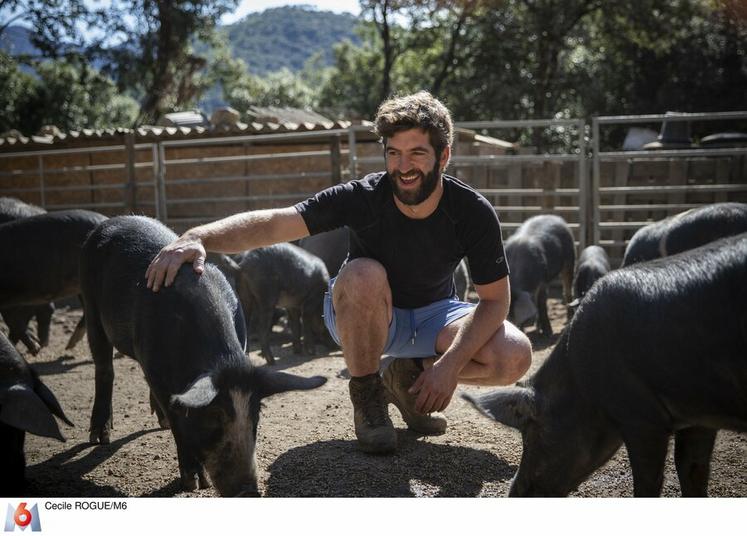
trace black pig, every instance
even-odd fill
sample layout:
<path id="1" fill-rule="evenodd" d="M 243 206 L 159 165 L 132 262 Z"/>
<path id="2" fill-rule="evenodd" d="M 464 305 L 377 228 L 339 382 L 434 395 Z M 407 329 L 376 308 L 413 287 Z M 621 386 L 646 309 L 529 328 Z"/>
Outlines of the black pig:
<path id="1" fill-rule="evenodd" d="M 315 354 L 315 342 L 322 342 L 331 346 L 322 316 L 324 295 L 328 287 L 329 277 L 324 261 L 299 247 L 286 242 L 248 251 L 234 257 L 240 268 L 240 274 L 237 278 L 236 289 L 243 306 L 246 317 L 256 328 L 262 354 L 270 365 L 275 361 L 269 342 L 276 306 L 287 309 L 295 353 Z M 303 331 L 303 347 L 300 339 Z"/>
<path id="2" fill-rule="evenodd" d="M 273 394 L 296 389 L 313 389 L 327 381 L 321 377 L 306 378 L 252 366 L 244 354 L 246 339 L 245 324 L 237 298 L 222 273 L 213 265 L 207 263 L 204 273 L 197 275 L 190 265 L 183 265 L 174 284 L 155 293 L 147 289 L 144 275 L 151 259 L 177 236 L 157 221 L 145 217 L 125 216 L 110 219 L 99 226 L 86 241 L 81 256 L 81 280 L 89 342 L 95 365 L 96 389 L 91 421 L 91 442 L 109 443 L 112 420 L 113 348 L 139 361 L 159 412 L 167 421 L 175 440 L 182 483 L 187 490 L 208 486 L 207 474 L 220 495 L 258 495 L 255 453 L 261 399 Z"/>
<path id="3" fill-rule="evenodd" d="M 69 210 L 41 214 L 0 224 L 0 250 L 7 253 L 0 257 L 0 308 L 4 309 L 20 306 L 47 306 L 51 301 L 80 294 L 79 260 L 81 247 L 87 236 L 98 224 L 106 219 L 104 215 L 84 210 Z M 68 350 L 83 337 L 86 321 L 82 318 L 67 345 Z"/>
<path id="4" fill-rule="evenodd" d="M 48 346 L 51 317 L 55 306 L 51 303 L 29 306 L 22 306 L 0 309 L 0 313 L 9 329 L 8 337 L 14 345 L 20 340 L 32 355 L 36 355 L 42 347 Z M 18 199 L 10 197 L 0 197 L 0 224 L 45 213 L 43 208 L 26 203 Z M 37 338 L 28 329 L 28 323 L 36 316 L 37 330 Z"/>
<path id="5" fill-rule="evenodd" d="M 560 275 L 566 304 L 571 302 L 571 289 L 575 259 L 575 247 L 573 235 L 564 219 L 554 215 L 539 215 L 526 220 L 505 243 L 505 252 L 510 270 L 511 304 L 509 314 L 509 320 L 520 327 L 537 317 L 537 326 L 542 334 L 548 336 L 553 335 L 547 312 L 547 284 Z"/>
<path id="6" fill-rule="evenodd" d="M 325 264 L 329 277 L 335 277 L 343 264 L 347 258 L 349 249 L 349 230 L 346 226 L 333 230 L 302 238 L 298 242 L 298 246 L 321 259 Z"/>
<path id="7" fill-rule="evenodd" d="M 65 441 L 53 416 L 57 416 L 68 425 L 73 426 L 65 415 L 53 393 L 49 390 L 1 331 L 0 334 L 0 439 L 0 475 L 0 497 L 22 496 L 25 489 L 25 466 L 24 445 L 26 432 Z"/>
<path id="8" fill-rule="evenodd" d="M 650 260 L 692 249 L 717 239 L 741 233 L 747 231 L 747 204 L 726 202 L 702 206 L 669 217 L 641 228 L 632 237 L 625 250 L 622 266 L 628 266 L 637 262 Z"/>
<path id="9" fill-rule="evenodd" d="M 592 245 L 585 248 L 579 256 L 573 283 L 574 297 L 574 301 L 570 303 L 573 308 L 577 307 L 579 302 L 585 295 L 594 283 L 610 271 L 610 265 L 609 258 L 606 252 L 602 247 L 596 245 Z"/>
<path id="10" fill-rule="evenodd" d="M 524 385 L 466 398 L 492 418 L 522 431 L 524 453 L 510 489 L 510 496 L 566 496 L 625 444 L 632 468 L 635 496 L 655 496 L 661 492 L 664 466 L 670 435 L 675 434 L 675 463 L 683 495 L 706 495 L 710 458 L 718 428 L 747 432 L 747 284 L 747 233 L 726 238 L 668 258 L 638 264 L 610 272 L 592 287 L 545 363 Z"/>

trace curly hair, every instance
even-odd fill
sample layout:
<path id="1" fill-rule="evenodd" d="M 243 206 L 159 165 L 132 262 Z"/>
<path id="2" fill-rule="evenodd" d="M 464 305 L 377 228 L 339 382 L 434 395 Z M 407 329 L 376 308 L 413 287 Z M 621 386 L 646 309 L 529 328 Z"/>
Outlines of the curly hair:
<path id="1" fill-rule="evenodd" d="M 415 94 L 391 98 L 382 103 L 378 109 L 375 119 L 375 131 L 385 146 L 388 139 L 398 132 L 415 128 L 423 129 L 428 133 L 430 142 L 438 156 L 445 148 L 451 146 L 453 139 L 453 126 L 450 113 L 445 105 L 426 91 L 420 91 Z"/>

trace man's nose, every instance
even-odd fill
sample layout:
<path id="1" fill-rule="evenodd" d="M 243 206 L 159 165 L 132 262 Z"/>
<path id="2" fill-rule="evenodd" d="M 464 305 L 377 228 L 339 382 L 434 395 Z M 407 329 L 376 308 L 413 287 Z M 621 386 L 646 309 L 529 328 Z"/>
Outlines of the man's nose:
<path id="1" fill-rule="evenodd" d="M 398 159 L 397 164 L 397 170 L 403 173 L 408 172 L 412 170 L 412 161 L 409 157 L 405 155 L 401 155 Z"/>

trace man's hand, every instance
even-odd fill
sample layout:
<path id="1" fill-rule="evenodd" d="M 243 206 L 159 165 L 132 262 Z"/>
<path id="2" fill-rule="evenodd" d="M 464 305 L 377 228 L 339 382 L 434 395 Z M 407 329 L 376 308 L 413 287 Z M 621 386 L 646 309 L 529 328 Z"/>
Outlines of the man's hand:
<path id="1" fill-rule="evenodd" d="M 458 372 L 448 363 L 443 361 L 443 355 L 432 367 L 423 371 L 409 390 L 411 394 L 419 393 L 416 403 L 415 408 L 418 412 L 425 414 L 437 411 L 443 411 L 449 404 L 457 385 Z"/>
<path id="2" fill-rule="evenodd" d="M 191 262 L 196 273 L 201 274 L 204 270 L 206 251 L 200 239 L 193 236 L 184 235 L 162 249 L 151 262 L 146 271 L 147 287 L 156 292 L 160 289 L 162 285 L 167 287 L 172 284 L 181 265 L 187 262 Z"/>

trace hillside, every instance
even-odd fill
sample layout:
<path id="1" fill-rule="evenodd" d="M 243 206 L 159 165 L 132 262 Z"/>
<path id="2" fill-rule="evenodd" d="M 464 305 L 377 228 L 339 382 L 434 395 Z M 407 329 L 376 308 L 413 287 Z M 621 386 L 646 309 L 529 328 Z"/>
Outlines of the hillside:
<path id="1" fill-rule="evenodd" d="M 38 49 L 30 42 L 31 32 L 25 27 L 18 25 L 10 25 L 0 36 L 0 50 L 4 51 L 13 56 L 24 55 L 35 55 L 39 53 Z"/>
<path id="2" fill-rule="evenodd" d="M 297 71 L 302 69 L 306 60 L 317 52 L 322 52 L 325 64 L 331 64 L 333 60 L 332 48 L 334 44 L 345 39 L 358 42 L 354 29 L 359 19 L 350 14 L 338 14 L 326 11 L 318 11 L 309 6 L 287 6 L 269 9 L 259 13 L 252 13 L 237 23 L 224 27 L 234 56 L 244 60 L 253 74 L 261 74 L 286 68 L 292 71 Z"/>

